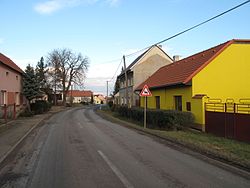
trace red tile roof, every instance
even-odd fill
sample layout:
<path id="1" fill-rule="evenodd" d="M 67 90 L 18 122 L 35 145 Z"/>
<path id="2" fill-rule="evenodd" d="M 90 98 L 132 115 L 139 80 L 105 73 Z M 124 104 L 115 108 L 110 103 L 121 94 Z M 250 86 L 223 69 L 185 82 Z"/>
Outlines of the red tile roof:
<path id="1" fill-rule="evenodd" d="M 250 43 L 250 40 L 240 40 L 234 39 L 224 43 L 193 55 L 176 62 L 172 63 L 161 68 L 157 71 L 150 77 L 144 82 L 137 87 L 136 90 L 141 90 L 146 83 L 150 88 L 152 88 L 164 87 L 182 84 L 184 85 L 189 83 L 195 75 L 199 72 L 208 64 L 215 58 L 226 48 L 233 43 Z"/>
<path id="2" fill-rule="evenodd" d="M 22 74 L 23 72 L 12 60 L 1 53 L 0 54 L 0 62 L 12 69 Z"/>
<path id="3" fill-rule="evenodd" d="M 71 90 L 73 91 L 69 90 L 67 94 L 68 98 L 69 96 L 76 97 L 91 97 L 93 94 L 93 92 L 88 90 L 81 91 L 79 90 Z"/>

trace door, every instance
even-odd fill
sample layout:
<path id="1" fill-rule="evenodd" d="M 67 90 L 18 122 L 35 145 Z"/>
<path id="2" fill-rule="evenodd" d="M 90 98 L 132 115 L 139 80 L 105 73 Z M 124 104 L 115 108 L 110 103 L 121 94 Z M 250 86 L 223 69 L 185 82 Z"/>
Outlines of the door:
<path id="1" fill-rule="evenodd" d="M 175 104 L 175 110 L 182 111 L 182 96 L 174 96 Z"/>
<path id="2" fill-rule="evenodd" d="M 155 99 L 156 105 L 156 109 L 160 109 L 160 96 L 156 96 Z"/>

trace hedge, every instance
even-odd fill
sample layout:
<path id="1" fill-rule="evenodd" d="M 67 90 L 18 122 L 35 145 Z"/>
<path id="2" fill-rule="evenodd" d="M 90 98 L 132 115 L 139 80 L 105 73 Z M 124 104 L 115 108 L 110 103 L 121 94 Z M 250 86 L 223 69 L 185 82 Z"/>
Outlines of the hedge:
<path id="1" fill-rule="evenodd" d="M 157 128 L 171 130 L 176 130 L 182 129 L 188 127 L 194 123 L 194 117 L 192 113 L 188 112 L 184 112 L 173 110 L 159 110 L 147 109 L 147 127 L 150 128 Z M 144 109 L 142 108 L 129 108 L 125 106 L 121 106 L 116 108 L 115 110 L 120 116 L 125 117 L 142 123 L 144 120 Z"/>
<path id="2" fill-rule="evenodd" d="M 49 111 L 49 110 L 51 107 L 51 103 L 47 102 L 48 101 L 39 100 L 34 103 L 31 103 L 30 105 L 32 113 L 33 111 L 34 113 L 35 114 L 41 114 L 45 112 Z"/>

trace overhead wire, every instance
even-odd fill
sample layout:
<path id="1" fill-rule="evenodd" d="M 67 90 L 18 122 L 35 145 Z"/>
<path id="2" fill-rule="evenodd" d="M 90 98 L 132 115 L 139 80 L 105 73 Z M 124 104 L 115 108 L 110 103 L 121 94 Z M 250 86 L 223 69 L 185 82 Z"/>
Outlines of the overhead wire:
<path id="1" fill-rule="evenodd" d="M 119 64 L 113 76 L 110 80 L 111 82 L 113 80 L 119 69 L 123 61 L 123 59 L 121 59 Z"/>
<path id="2" fill-rule="evenodd" d="M 164 39 L 149 46 L 132 53 L 125 55 L 127 58 L 137 54 L 146 50 L 155 45 L 158 45 L 167 41 L 174 38 L 187 32 L 196 28 L 209 22 L 226 14 L 246 4 L 250 2 L 250 0 L 247 0 L 225 11 L 202 22 L 191 27 L 180 32 L 169 37 Z M 114 75 L 111 80 L 113 79 L 117 72 L 122 62 L 121 62 L 118 67 Z M 118 59 L 109 61 L 110 62 L 119 61 L 117 60 Z"/>
<path id="3" fill-rule="evenodd" d="M 167 38 L 153 44 L 149 46 L 137 51 L 130 54 L 124 56 L 126 57 L 136 54 L 145 50 L 146 50 L 152 46 L 157 45 L 158 45 L 167 41 L 180 35 L 185 33 L 198 27 L 215 19 L 224 15 L 225 14 L 230 12 L 250 2 L 250 0 L 248 0 L 244 2 L 225 11 L 202 22 L 182 31 Z"/>

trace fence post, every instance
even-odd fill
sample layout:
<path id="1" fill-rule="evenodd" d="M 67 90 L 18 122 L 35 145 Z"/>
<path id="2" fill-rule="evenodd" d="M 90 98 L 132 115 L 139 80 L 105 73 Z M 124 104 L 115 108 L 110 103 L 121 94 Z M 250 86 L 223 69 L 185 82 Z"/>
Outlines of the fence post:
<path id="1" fill-rule="evenodd" d="M 236 103 L 234 103 L 234 108 L 233 106 L 234 110 L 233 121 L 233 138 L 236 139 L 237 132 L 236 119 L 237 118 L 236 115 Z"/>
<path id="2" fill-rule="evenodd" d="M 16 119 L 16 103 L 14 103 L 14 107 L 13 112 L 14 110 L 13 115 L 13 119 Z"/>
<path id="3" fill-rule="evenodd" d="M 8 105 L 4 104 L 4 115 L 5 123 L 7 123 L 7 106 Z"/>
<path id="4" fill-rule="evenodd" d="M 224 137 L 227 138 L 227 103 L 225 103 L 224 108 L 225 108 L 224 111 Z"/>

